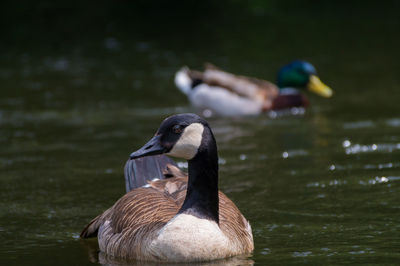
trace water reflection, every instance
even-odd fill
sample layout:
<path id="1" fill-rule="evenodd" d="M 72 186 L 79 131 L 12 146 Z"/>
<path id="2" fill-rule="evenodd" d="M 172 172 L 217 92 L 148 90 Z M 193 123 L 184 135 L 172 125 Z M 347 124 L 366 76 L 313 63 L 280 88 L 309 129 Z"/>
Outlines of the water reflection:
<path id="1" fill-rule="evenodd" d="M 95 261 L 103 265 L 128 266 L 128 265 L 147 266 L 165 265 L 166 266 L 179 266 L 187 264 L 185 263 L 169 263 L 161 262 L 163 263 L 158 262 L 130 261 L 124 261 L 113 258 L 110 257 L 101 252 L 98 257 L 98 261 Z M 249 265 L 254 265 L 254 261 L 250 259 L 242 258 L 238 258 L 234 257 L 236 258 L 231 258 L 227 259 L 208 262 L 191 262 L 190 265 L 199 266 L 226 266 Z"/>
<path id="2" fill-rule="evenodd" d="M 158 265 L 173 266 L 179 266 L 188 264 L 198 266 L 226 266 L 249 265 L 254 265 L 254 261 L 250 257 L 246 256 L 238 256 L 230 258 L 207 262 L 176 263 L 156 262 L 144 261 L 126 260 L 110 256 L 102 252 L 98 249 L 97 239 L 93 239 L 89 240 L 84 240 L 80 241 L 81 243 L 87 251 L 88 257 L 90 262 L 94 263 L 98 263 L 102 265 L 125 266 L 131 265 L 134 266 L 154 266 Z"/>

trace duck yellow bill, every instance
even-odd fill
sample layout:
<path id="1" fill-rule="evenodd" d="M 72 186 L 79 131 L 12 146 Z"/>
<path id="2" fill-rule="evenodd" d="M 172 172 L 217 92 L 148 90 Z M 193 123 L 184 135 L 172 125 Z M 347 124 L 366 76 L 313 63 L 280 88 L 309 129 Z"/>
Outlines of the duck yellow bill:
<path id="1" fill-rule="evenodd" d="M 328 98 L 332 96 L 333 92 L 331 88 L 324 84 L 316 75 L 311 75 L 310 78 L 309 82 L 307 86 L 309 90 L 323 97 L 324 97 Z"/>

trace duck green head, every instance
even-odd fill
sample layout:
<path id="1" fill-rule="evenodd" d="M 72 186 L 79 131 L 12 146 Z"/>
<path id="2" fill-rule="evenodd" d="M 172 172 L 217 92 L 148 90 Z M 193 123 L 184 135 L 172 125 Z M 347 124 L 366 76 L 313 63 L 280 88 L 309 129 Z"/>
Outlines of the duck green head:
<path id="1" fill-rule="evenodd" d="M 330 88 L 321 81 L 317 75 L 316 70 L 314 66 L 308 62 L 300 60 L 296 60 L 284 66 L 279 70 L 277 84 L 279 88 L 290 87 L 300 89 L 307 89 L 323 97 L 328 98 L 332 96 L 333 92 Z"/>

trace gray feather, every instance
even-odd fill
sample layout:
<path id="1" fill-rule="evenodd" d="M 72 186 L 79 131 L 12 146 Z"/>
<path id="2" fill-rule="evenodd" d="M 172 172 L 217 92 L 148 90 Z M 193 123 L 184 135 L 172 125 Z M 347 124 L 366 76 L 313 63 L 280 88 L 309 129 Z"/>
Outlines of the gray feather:
<path id="1" fill-rule="evenodd" d="M 127 161 L 125 165 L 124 174 L 125 172 L 125 177 L 126 193 L 136 188 L 141 187 L 149 183 L 147 182 L 155 179 L 164 179 L 165 177 L 163 171 L 167 168 L 167 164 L 171 164 L 175 166 L 177 165 L 173 160 L 168 157 L 164 155 L 158 155 L 154 156 L 149 156 Z"/>

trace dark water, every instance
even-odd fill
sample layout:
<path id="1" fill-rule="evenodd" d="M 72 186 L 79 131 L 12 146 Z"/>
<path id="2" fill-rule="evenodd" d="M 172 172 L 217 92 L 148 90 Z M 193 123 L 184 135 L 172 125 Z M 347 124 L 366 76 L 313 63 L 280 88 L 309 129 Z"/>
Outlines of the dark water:
<path id="1" fill-rule="evenodd" d="M 252 224 L 256 248 L 251 259 L 220 263 L 234 265 L 254 262 L 259 265 L 278 264 L 398 264 L 400 260 L 400 121 L 399 4 L 388 1 L 384 4 L 356 1 L 349 5 L 312 1 L 279 3 L 272 1 L 241 4 L 232 1 L 173 4 L 116 1 L 63 5 L 45 1 L 37 4 L 11 5 L 2 10 L 2 19 L 7 22 L 2 34 L 0 74 L 0 265 L 81 265 L 98 263 L 95 241 L 80 241 L 78 235 L 87 222 L 112 204 L 124 193 L 123 166 L 129 154 L 144 143 L 154 132 L 163 118 L 174 113 L 193 111 L 184 96 L 173 86 L 173 74 L 184 64 L 198 68 L 206 60 L 233 72 L 274 80 L 277 69 L 292 59 L 303 58 L 316 65 L 321 78 L 335 90 L 334 98 L 327 100 L 310 95 L 312 107 L 300 115 L 276 115 L 232 119 L 216 118 L 208 119 L 217 137 L 221 160 L 220 188 L 235 202 Z"/>

